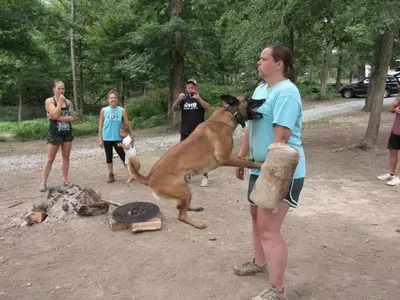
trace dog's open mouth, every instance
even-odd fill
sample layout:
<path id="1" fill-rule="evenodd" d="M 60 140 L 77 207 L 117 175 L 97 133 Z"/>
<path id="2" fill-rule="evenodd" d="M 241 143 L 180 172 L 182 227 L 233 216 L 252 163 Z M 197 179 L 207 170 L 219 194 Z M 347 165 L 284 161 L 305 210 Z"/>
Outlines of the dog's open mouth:
<path id="1" fill-rule="evenodd" d="M 249 120 L 258 119 L 262 118 L 262 114 L 256 111 L 256 109 L 264 104 L 266 100 L 265 99 L 255 100 L 253 100 L 253 99 L 249 101 L 247 108 L 247 116 Z"/>

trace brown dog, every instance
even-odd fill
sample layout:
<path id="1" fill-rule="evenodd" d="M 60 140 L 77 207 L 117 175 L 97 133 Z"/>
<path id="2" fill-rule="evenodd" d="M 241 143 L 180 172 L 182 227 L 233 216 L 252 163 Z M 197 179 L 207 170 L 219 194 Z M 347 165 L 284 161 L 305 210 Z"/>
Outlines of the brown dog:
<path id="1" fill-rule="evenodd" d="M 233 142 L 233 135 L 238 123 L 244 128 L 246 120 L 253 119 L 258 119 L 263 116 L 254 109 L 262 105 L 265 100 L 254 100 L 242 97 L 238 98 L 228 95 L 224 95 L 220 98 L 225 104 L 225 106 L 214 111 L 210 118 L 198 125 L 188 138 L 173 147 L 162 156 L 154 165 L 147 176 L 142 176 L 134 166 L 134 161 L 130 159 L 128 165 L 128 169 L 134 179 L 139 182 L 150 187 L 156 199 L 164 198 L 177 201 L 179 210 L 178 219 L 179 220 L 200 229 L 207 227 L 203 224 L 188 218 L 187 210 L 202 211 L 202 207 L 194 208 L 190 207 L 192 194 L 188 185 L 183 178 L 187 174 L 203 174 L 222 166 L 253 168 L 260 168 L 262 164 L 248 160 L 232 156 Z"/>

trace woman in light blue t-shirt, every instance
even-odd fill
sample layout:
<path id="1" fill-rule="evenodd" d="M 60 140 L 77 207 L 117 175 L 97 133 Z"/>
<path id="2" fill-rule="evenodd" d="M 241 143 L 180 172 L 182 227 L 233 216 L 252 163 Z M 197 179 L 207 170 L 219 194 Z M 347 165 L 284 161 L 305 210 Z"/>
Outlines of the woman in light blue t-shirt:
<path id="1" fill-rule="evenodd" d="M 125 166 L 125 153 L 123 148 L 116 146 L 121 142 L 122 138 L 119 133 L 121 128 L 122 124 L 127 124 L 129 123 L 127 114 L 125 109 L 119 106 L 118 105 L 118 95 L 116 91 L 110 90 L 107 97 L 108 102 L 109 106 L 102 108 L 100 114 L 98 134 L 98 139 L 100 147 L 104 148 L 106 156 L 106 160 L 109 173 L 109 180 L 106 182 L 111 183 L 115 181 L 113 169 L 113 147 L 117 153 Z"/>
<path id="2" fill-rule="evenodd" d="M 249 128 L 245 131 L 238 157 L 244 157 L 248 155 L 256 161 L 265 161 L 269 144 L 276 142 L 286 143 L 299 151 L 300 157 L 296 170 L 292 179 L 290 188 L 280 208 L 276 212 L 256 206 L 251 200 L 250 196 L 259 174 L 259 169 L 251 169 L 248 188 L 248 197 L 252 219 L 254 254 L 253 260 L 242 265 L 234 266 L 234 273 L 246 276 L 268 271 L 269 279 L 266 289 L 252 300 L 275 299 L 287 299 L 284 283 L 284 277 L 287 260 L 287 245 L 281 233 L 281 226 L 290 207 L 295 208 L 297 207 L 304 180 L 306 174 L 305 159 L 301 136 L 302 120 L 302 105 L 299 91 L 295 84 L 295 77 L 291 50 L 284 45 L 272 45 L 267 47 L 262 51 L 258 66 L 258 74 L 265 82 L 258 86 L 251 97 L 255 100 L 260 99 L 267 100 L 256 110 L 262 114 L 263 118 L 249 121 Z M 244 176 L 244 168 L 236 168 L 236 178 L 243 180 Z"/>

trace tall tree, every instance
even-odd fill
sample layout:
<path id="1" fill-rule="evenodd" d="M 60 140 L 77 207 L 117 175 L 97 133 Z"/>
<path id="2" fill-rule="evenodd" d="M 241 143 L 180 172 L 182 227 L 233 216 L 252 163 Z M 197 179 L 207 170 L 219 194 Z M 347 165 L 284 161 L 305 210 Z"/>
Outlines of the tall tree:
<path id="1" fill-rule="evenodd" d="M 172 106 L 173 102 L 177 99 L 178 95 L 184 90 L 184 54 L 182 34 L 180 30 L 179 26 L 182 21 L 181 15 L 182 9 L 182 0 L 171 0 L 171 22 L 177 25 L 177 27 L 174 31 L 172 39 L 173 39 L 172 46 L 171 57 L 170 78 L 171 82 L 170 86 L 168 106 L 168 115 L 171 122 L 172 120 L 172 128 L 177 128 L 180 123 L 180 114 L 172 112 Z"/>
<path id="2" fill-rule="evenodd" d="M 378 35 L 375 42 L 376 49 L 370 83 L 368 95 L 367 97 L 370 98 L 371 110 L 367 129 L 364 138 L 360 143 L 359 147 L 363 149 L 368 149 L 375 145 L 378 139 L 381 116 L 383 105 L 383 97 L 386 85 L 387 72 L 392 53 L 394 39 L 397 34 L 398 30 L 397 24 L 393 19 L 385 24 L 383 33 Z"/>
<path id="3" fill-rule="evenodd" d="M 71 8 L 71 14 L 70 35 L 70 40 L 71 62 L 72 75 L 73 89 L 73 95 L 74 105 L 77 111 L 81 112 L 80 102 L 78 102 L 77 87 L 77 76 L 76 72 L 75 51 L 75 44 L 74 39 L 75 39 L 74 35 L 75 19 L 76 19 L 75 14 L 76 5 L 75 0 L 70 0 Z"/>

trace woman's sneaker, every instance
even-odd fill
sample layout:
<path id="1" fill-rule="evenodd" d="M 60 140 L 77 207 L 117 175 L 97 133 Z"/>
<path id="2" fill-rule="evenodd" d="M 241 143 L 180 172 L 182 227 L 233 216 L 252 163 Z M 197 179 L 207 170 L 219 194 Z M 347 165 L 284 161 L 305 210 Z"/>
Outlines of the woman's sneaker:
<path id="1" fill-rule="evenodd" d="M 41 184 L 39 188 L 40 192 L 45 192 L 47 189 L 47 185 L 45 184 Z"/>
<path id="2" fill-rule="evenodd" d="M 286 289 L 284 289 L 282 293 L 280 293 L 271 285 L 269 285 L 269 286 L 256 296 L 257 297 L 252 298 L 252 300 L 288 300 L 288 298 L 286 294 Z"/>
<path id="3" fill-rule="evenodd" d="M 107 182 L 108 183 L 113 183 L 115 180 L 114 173 L 110 172 L 109 174 L 109 178 Z"/>
<path id="4" fill-rule="evenodd" d="M 267 270 L 266 265 L 262 267 L 259 266 L 254 263 L 254 259 L 251 261 L 238 266 L 234 266 L 233 269 L 235 274 L 241 276 L 246 276 L 253 275 L 257 273 L 263 273 L 267 272 Z"/>
<path id="5" fill-rule="evenodd" d="M 393 177 L 390 181 L 386 182 L 386 184 L 391 186 L 395 186 L 400 184 L 400 178 L 397 176 L 393 176 Z"/>
<path id="6" fill-rule="evenodd" d="M 397 176 L 393 175 L 389 174 L 391 173 L 385 173 L 385 174 L 378 176 L 377 179 L 380 180 L 385 181 L 393 179 L 393 178 Z"/>

